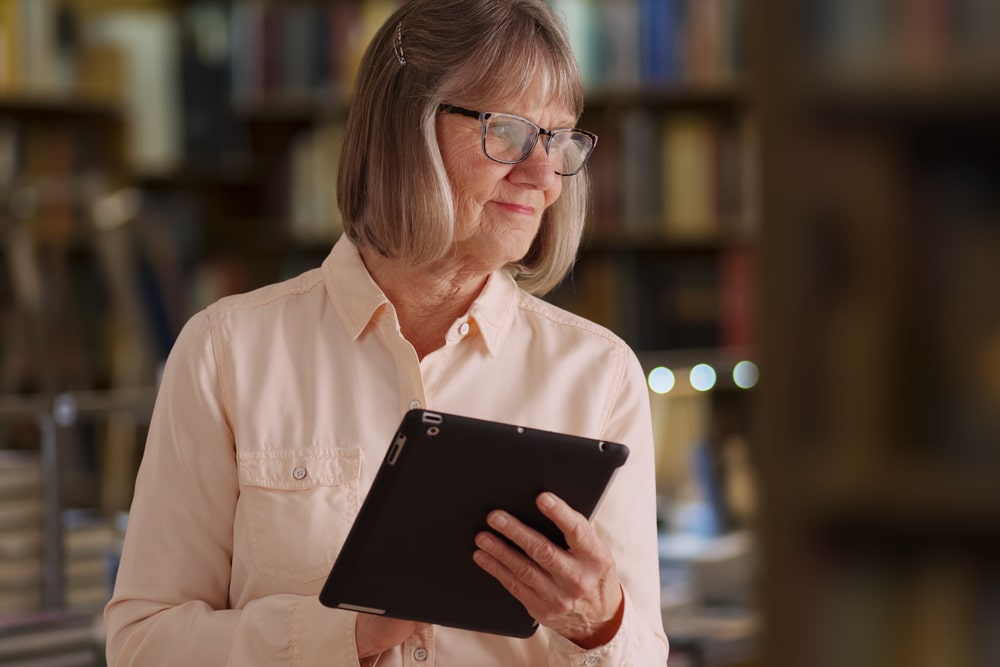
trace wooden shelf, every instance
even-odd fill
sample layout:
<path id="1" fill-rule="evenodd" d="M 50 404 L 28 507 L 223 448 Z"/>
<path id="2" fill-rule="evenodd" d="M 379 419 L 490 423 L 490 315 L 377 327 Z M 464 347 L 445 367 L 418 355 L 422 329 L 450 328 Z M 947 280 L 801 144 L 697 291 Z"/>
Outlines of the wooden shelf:
<path id="1" fill-rule="evenodd" d="M 934 122 L 978 123 L 995 121 L 1000 113 L 1000 86 L 957 81 L 927 85 L 908 85 L 902 82 L 888 83 L 882 85 L 849 83 L 812 86 L 803 93 L 807 111 L 821 118 L 888 125 L 904 125 Z"/>
<path id="2" fill-rule="evenodd" d="M 66 392 L 54 394 L 14 395 L 0 396 L 0 419 L 11 419 L 47 415 L 51 415 L 60 423 L 70 423 L 81 417 L 88 417 L 104 415 L 113 412 L 127 412 L 146 417 L 150 414 L 156 393 L 155 387 L 138 387 L 133 389 L 88 390 Z"/>
<path id="3" fill-rule="evenodd" d="M 600 87 L 586 91 L 585 110 L 615 109 L 639 106 L 655 110 L 682 109 L 735 111 L 744 107 L 750 100 L 744 85 L 739 83 L 702 84 L 692 83 L 681 83 L 668 86 L 656 86 Z M 292 123 L 311 123 L 324 119 L 338 119 L 345 118 L 350 107 L 350 101 L 331 95 L 312 92 L 299 95 L 278 94 L 268 98 L 234 101 L 234 109 L 241 118 L 251 122 Z"/>
<path id="4" fill-rule="evenodd" d="M 664 86 L 612 87 L 597 87 L 586 92 L 586 110 L 614 108 L 622 108 L 639 106 L 654 109 L 663 109 L 735 110 L 743 108 L 750 100 L 745 85 L 737 82 L 712 84 L 681 83 Z"/>
<path id="5" fill-rule="evenodd" d="M 218 248 L 219 252 L 252 260 L 268 259 L 275 260 L 309 257 L 326 258 L 337 239 L 326 241 L 318 240 L 314 241 L 298 240 L 289 232 L 268 233 L 263 233 L 241 238 L 233 238 L 222 248 Z M 270 226 L 281 229 L 280 224 L 270 221 L 247 221 L 243 227 L 247 229 L 258 229 Z M 206 250 L 211 253 L 214 249 L 210 248 Z"/>
<path id="6" fill-rule="evenodd" d="M 944 463 L 903 459 L 893 461 L 890 468 L 872 469 L 868 474 L 850 475 L 839 465 L 816 465 L 812 472 L 803 472 L 799 479 L 799 486 L 811 514 L 819 520 L 855 521 L 859 523 L 923 524 L 928 531 L 944 529 L 950 523 L 967 523 L 980 528 L 990 525 L 1000 525 L 1000 495 L 996 491 L 1000 465 L 977 465 L 971 462 L 949 466 Z"/>
<path id="7" fill-rule="evenodd" d="M 316 93 L 305 93 L 301 95 L 277 95 L 270 98 L 250 100 L 238 100 L 233 103 L 234 110 L 239 117 L 248 122 L 265 123 L 304 124 L 310 125 L 323 120 L 345 120 L 350 107 L 349 101 L 339 101 L 332 96 Z"/>
<path id="8" fill-rule="evenodd" d="M 47 118 L 71 118 L 79 120 L 90 118 L 117 121 L 121 119 L 123 112 L 120 104 L 115 101 L 71 94 L 22 91 L 4 92 L 0 96 L 0 113 L 33 117 L 41 116 Z"/>
<path id="9" fill-rule="evenodd" d="M 190 164 L 165 172 L 136 172 L 132 174 L 132 182 L 138 187 L 157 190 L 179 189 L 194 190 L 202 189 L 207 190 L 257 187 L 265 175 L 248 166 L 223 169 Z"/>
<path id="10" fill-rule="evenodd" d="M 632 252 L 666 254 L 708 254 L 731 248 L 741 248 L 752 247 L 757 243 L 752 235 L 724 231 L 705 235 L 686 237 L 674 236 L 654 230 L 644 231 L 625 228 L 619 233 L 593 233 L 583 238 L 580 249 L 584 253 L 599 253 Z M 726 223 L 721 223 L 723 227 L 730 227 Z"/>

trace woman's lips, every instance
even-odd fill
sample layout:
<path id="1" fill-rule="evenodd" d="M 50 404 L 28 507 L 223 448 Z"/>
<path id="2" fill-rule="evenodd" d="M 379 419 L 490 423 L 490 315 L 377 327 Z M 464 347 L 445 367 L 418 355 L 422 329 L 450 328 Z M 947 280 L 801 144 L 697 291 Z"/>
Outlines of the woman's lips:
<path id="1" fill-rule="evenodd" d="M 506 210 L 515 213 L 525 215 L 535 215 L 535 208 L 531 206 L 510 202 L 497 201 L 496 204 Z"/>

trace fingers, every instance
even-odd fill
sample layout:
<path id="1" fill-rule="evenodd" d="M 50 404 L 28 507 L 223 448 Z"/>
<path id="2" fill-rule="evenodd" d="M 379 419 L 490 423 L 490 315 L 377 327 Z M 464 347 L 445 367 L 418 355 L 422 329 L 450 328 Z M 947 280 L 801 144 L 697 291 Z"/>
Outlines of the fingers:
<path id="1" fill-rule="evenodd" d="M 536 502 L 539 509 L 545 517 L 552 521 L 563 535 L 569 548 L 565 551 L 555 545 L 545 536 L 505 512 L 498 510 L 490 513 L 487 518 L 488 525 L 506 537 L 519 547 L 533 560 L 547 570 L 556 575 L 561 568 L 567 567 L 573 559 L 567 556 L 567 552 L 578 558 L 587 559 L 595 555 L 600 555 L 606 548 L 587 518 L 576 511 L 556 495 L 547 492 L 539 495 Z"/>
<path id="2" fill-rule="evenodd" d="M 488 533 L 480 533 L 475 540 L 479 550 L 474 552 L 473 559 L 481 568 L 491 575 L 510 593 L 530 610 L 538 608 L 543 601 L 539 591 L 545 591 L 544 597 L 553 597 L 556 590 L 549 576 L 537 565 L 524 555 L 503 542 L 495 536 Z"/>
<path id="3" fill-rule="evenodd" d="M 474 539 L 478 550 L 473 553 L 473 560 L 523 604 L 538 621 L 574 641 L 591 638 L 612 619 L 623 599 L 613 556 L 587 519 L 553 494 L 540 494 L 537 500 L 539 510 L 562 531 L 570 548 L 562 549 L 545 536 L 503 511 L 492 511 L 487 518 L 487 524 L 501 536 L 484 530 Z"/>
<path id="4" fill-rule="evenodd" d="M 519 597 L 515 590 L 529 589 L 550 600 L 560 591 L 574 595 L 582 594 L 598 580 L 605 577 L 616 569 L 610 552 L 587 519 L 552 493 L 542 493 L 537 500 L 539 508 L 562 532 L 569 546 L 569 550 L 562 549 L 542 534 L 501 510 L 491 512 L 486 519 L 489 526 L 515 544 L 521 551 L 486 531 L 476 536 L 476 544 L 483 553 L 481 566 L 499 579 L 512 594 Z"/>
<path id="5" fill-rule="evenodd" d="M 582 550 L 592 550 L 596 537 L 594 530 L 587 518 L 572 508 L 560 498 L 554 494 L 547 492 L 538 495 L 536 503 L 540 511 L 557 526 L 562 533 L 571 551 Z"/>
<path id="6" fill-rule="evenodd" d="M 553 607 L 560 607 L 559 601 L 566 598 L 564 581 L 574 569 L 571 555 L 554 544 L 543 535 L 505 512 L 499 510 L 490 513 L 487 518 L 488 525 L 520 548 L 515 548 L 496 535 L 486 531 L 479 533 L 474 541 L 479 548 L 473 559 L 530 610 L 546 614 L 554 613 Z"/>
<path id="7" fill-rule="evenodd" d="M 554 544 L 544 535 L 503 511 L 498 510 L 490 513 L 487 517 L 487 523 L 495 530 L 509 539 L 526 553 L 533 560 L 544 567 L 558 567 L 561 561 L 567 560 L 565 552 Z"/>

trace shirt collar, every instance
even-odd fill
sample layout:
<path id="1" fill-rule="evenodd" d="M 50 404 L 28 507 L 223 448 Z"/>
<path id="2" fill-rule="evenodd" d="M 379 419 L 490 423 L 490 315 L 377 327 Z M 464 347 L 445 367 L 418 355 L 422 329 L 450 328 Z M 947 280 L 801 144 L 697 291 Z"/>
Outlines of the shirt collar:
<path id="1" fill-rule="evenodd" d="M 501 269 L 492 273 L 482 291 L 469 309 L 469 315 L 475 322 L 490 355 L 495 357 L 512 325 L 520 297 L 520 290 L 511 274 L 507 270 Z"/>
<path id="2" fill-rule="evenodd" d="M 327 290 L 332 306 L 352 339 L 357 339 L 368 325 L 381 307 L 389 305 L 389 301 L 370 275 L 357 248 L 343 233 L 323 263 L 322 267 Z"/>
<path id="3" fill-rule="evenodd" d="M 387 298 L 368 273 L 357 247 L 345 235 L 341 236 L 323 263 L 324 278 L 332 305 L 352 339 L 357 339 L 382 307 L 392 307 Z M 495 356 L 511 328 L 520 298 L 520 289 L 508 271 L 500 269 L 490 275 L 482 291 L 468 311 L 468 316 L 475 324 L 490 355 Z"/>

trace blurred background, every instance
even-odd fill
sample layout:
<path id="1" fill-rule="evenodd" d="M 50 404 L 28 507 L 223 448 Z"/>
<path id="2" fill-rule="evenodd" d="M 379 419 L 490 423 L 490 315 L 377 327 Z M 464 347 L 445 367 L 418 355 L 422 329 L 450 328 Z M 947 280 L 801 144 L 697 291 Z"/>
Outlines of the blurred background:
<path id="1" fill-rule="evenodd" d="M 663 619 L 672 643 L 671 667 L 992 667 L 1000 660 L 1000 371 L 1000 2 L 983 0 L 550 0 L 565 20 L 587 85 L 583 126 L 601 137 L 589 167 L 595 198 L 575 272 L 548 299 L 611 328 L 633 346 L 647 370 L 656 439 Z M 160 368 L 181 326 L 192 314 L 223 295 L 251 289 L 319 265 L 341 232 L 335 189 L 338 155 L 354 74 L 367 40 L 398 3 L 388 0 L 0 0 L 0 664 L 40 667 L 103 664 L 100 611 L 109 595 Z"/>

